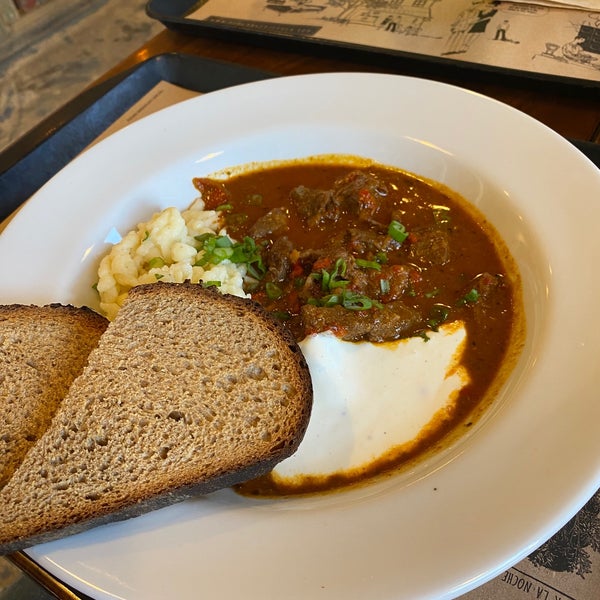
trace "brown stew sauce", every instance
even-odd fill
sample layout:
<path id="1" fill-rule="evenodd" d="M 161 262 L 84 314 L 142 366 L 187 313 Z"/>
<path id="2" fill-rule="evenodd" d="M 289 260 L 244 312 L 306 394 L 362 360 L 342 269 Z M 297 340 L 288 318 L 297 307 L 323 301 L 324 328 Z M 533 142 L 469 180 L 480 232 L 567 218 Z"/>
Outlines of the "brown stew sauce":
<path id="1" fill-rule="evenodd" d="M 523 323 L 519 274 L 505 246 L 489 223 L 465 200 L 444 187 L 405 172 L 370 163 L 327 160 L 305 160 L 257 169 L 220 179 L 194 179 L 194 184 L 203 196 L 207 208 L 224 210 L 227 233 L 234 239 L 253 238 L 262 255 L 261 277 L 251 282 L 251 296 L 288 325 L 298 340 L 312 333 L 329 329 L 344 340 L 383 343 L 406 337 L 421 336 L 426 344 L 428 333 L 445 323 L 462 320 L 467 330 L 467 343 L 462 362 L 468 371 L 472 382 L 461 391 L 453 412 L 435 416 L 426 432 L 411 444 L 397 449 L 359 472 L 341 473 L 329 478 L 308 478 L 294 486 L 281 487 L 269 476 L 238 486 L 240 494 L 269 496 L 325 491 L 357 483 L 396 469 L 441 444 L 449 432 L 470 425 L 505 378 L 522 339 Z M 398 384 L 400 402 L 403 384 Z"/>

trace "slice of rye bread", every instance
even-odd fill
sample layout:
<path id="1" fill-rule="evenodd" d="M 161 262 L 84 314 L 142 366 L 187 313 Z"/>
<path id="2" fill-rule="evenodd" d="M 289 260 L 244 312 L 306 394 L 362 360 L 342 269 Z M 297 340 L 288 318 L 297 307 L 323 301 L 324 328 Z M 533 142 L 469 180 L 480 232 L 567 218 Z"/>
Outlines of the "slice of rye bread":
<path id="1" fill-rule="evenodd" d="M 82 371 L 90 352 L 97 344 L 108 323 L 106 319 L 89 309 L 57 304 L 42 306 L 12 304 L 0 306 L 0 424 L 0 488 L 5 484 L 33 445 L 48 427 L 57 408 L 73 381 Z"/>
<path id="2" fill-rule="evenodd" d="M 296 450 L 307 428 L 312 404 L 312 385 L 306 361 L 291 334 L 255 303 L 190 284 L 158 283 L 135 287 L 94 350 L 82 375 L 74 382 L 47 432 L 36 444 L 0 494 L 0 555 L 71 534 L 100 524 L 135 516 L 176 502 L 263 475 Z"/>

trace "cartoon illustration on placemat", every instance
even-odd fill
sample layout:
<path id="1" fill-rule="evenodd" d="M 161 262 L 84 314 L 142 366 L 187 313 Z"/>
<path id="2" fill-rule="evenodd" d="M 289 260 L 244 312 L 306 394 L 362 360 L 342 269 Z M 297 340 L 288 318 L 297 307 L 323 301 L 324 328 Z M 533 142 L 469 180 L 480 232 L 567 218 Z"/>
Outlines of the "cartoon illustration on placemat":
<path id="1" fill-rule="evenodd" d="M 293 0 L 289 3 L 284 0 L 267 0 L 267 4 L 266 8 L 280 13 L 296 13 L 319 12 L 325 10 L 328 6 L 311 3 L 309 0 Z"/>
<path id="2" fill-rule="evenodd" d="M 481 34 L 485 33 L 490 20 L 496 15 L 498 2 L 488 2 L 484 0 L 474 0 L 471 6 L 460 13 L 457 18 L 451 25 L 451 33 L 446 43 L 446 49 L 440 54 L 444 55 L 459 54 L 467 52 L 473 43 Z"/>
<path id="3" fill-rule="evenodd" d="M 330 0 L 331 6 L 346 5 L 344 9 L 332 20 L 342 23 L 350 23 L 360 25 L 371 25 L 379 30 L 406 35 L 418 35 L 422 30 L 425 24 L 431 21 L 433 17 L 433 6 L 442 0 L 424 0 L 406 3 L 398 2 L 376 2 L 371 4 L 359 1 L 349 2 Z"/>
<path id="4" fill-rule="evenodd" d="M 583 20 L 578 23 L 573 23 L 572 27 L 574 31 L 571 39 L 558 43 L 554 40 L 546 42 L 544 51 L 536 56 L 542 58 L 600 70 L 600 13 L 590 13 Z"/>
<path id="5" fill-rule="evenodd" d="M 325 40 L 329 44 L 424 57 L 432 57 L 502 69 L 512 72 L 526 72 L 600 82 L 600 12 L 551 7 L 540 3 L 509 2 L 497 0 L 247 0 L 243 3 L 233 3 L 229 0 L 207 0 L 186 16 L 186 20 L 219 29 L 307 41 Z"/>
<path id="6" fill-rule="evenodd" d="M 426 22 L 432 21 L 432 7 L 443 0 L 419 0 L 406 3 L 396 0 L 381 0 L 377 2 L 366 2 L 362 0 L 324 0 L 314 3 L 309 0 L 266 0 L 266 8 L 279 13 L 320 12 L 329 9 L 327 13 L 321 16 L 323 20 L 343 25 L 354 25 L 371 27 L 388 32 L 409 35 L 418 35 Z"/>

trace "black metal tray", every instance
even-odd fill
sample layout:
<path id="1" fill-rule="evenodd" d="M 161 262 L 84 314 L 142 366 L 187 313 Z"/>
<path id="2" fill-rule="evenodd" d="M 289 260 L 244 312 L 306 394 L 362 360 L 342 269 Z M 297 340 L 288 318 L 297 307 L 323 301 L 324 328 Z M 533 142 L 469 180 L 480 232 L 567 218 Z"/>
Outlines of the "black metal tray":
<path id="1" fill-rule="evenodd" d="M 176 53 L 169 53 L 151 58 L 131 70 L 91 88 L 80 95 L 53 114 L 0 154 L 0 222 L 6 218 L 111 125 L 160 81 L 166 81 L 194 91 L 207 92 L 235 85 L 273 77 L 274 74 L 229 63 Z M 591 142 L 571 140 L 576 146 L 600 167 L 600 145 Z M 182 4 L 183 0 L 172 4 Z"/>
<path id="2" fill-rule="evenodd" d="M 34 128 L 0 154 L 0 221 L 7 217 L 61 169 L 65 166 L 160 81 L 165 81 L 199 92 L 208 92 L 235 85 L 272 77 L 269 73 L 232 64 L 176 53 L 159 55 L 148 60 L 131 70 L 85 91 Z"/>
<path id="3" fill-rule="evenodd" d="M 497 81 L 500 76 L 506 81 L 511 80 L 536 86 L 543 85 L 553 88 L 567 88 L 579 94 L 587 92 L 598 92 L 600 85 L 597 81 L 490 65 L 466 60 L 458 60 L 444 56 L 427 55 L 420 53 L 316 37 L 309 26 L 305 27 L 281 24 L 274 21 L 267 23 L 256 21 L 223 22 L 219 19 L 205 20 L 192 19 L 188 15 L 210 0 L 147 0 L 146 12 L 149 17 L 159 21 L 170 29 L 192 35 L 200 35 L 229 40 L 234 39 L 253 44 L 344 59 L 391 68 L 413 69 L 426 77 L 470 75 L 480 81 Z"/>

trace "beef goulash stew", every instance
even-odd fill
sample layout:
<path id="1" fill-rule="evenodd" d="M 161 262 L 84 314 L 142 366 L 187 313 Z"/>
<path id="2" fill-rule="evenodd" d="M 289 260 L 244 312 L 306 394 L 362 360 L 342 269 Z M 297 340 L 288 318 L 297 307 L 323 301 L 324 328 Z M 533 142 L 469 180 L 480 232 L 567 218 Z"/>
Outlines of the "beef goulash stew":
<path id="1" fill-rule="evenodd" d="M 475 411 L 493 385 L 518 340 L 518 329 L 523 326 L 518 272 L 498 234 L 471 205 L 447 189 L 407 173 L 371 163 L 349 163 L 316 159 L 301 161 L 240 173 L 223 180 L 200 178 L 193 180 L 208 209 L 223 210 L 227 235 L 257 250 L 249 269 L 254 275 L 247 289 L 251 296 L 288 325 L 299 341 L 312 333 L 330 331 L 345 341 L 385 343 L 403 338 L 420 336 L 426 344 L 429 336 L 443 324 L 462 320 L 468 335 L 462 363 L 470 374 L 470 383 L 461 390 L 453 416 L 427 443 L 431 444 Z M 259 494 L 278 492 L 268 480 L 246 484 L 242 491 Z M 207 253 L 218 251 L 219 239 L 213 236 L 206 240 Z M 402 382 L 398 381 L 398 397 L 401 402 Z"/>

